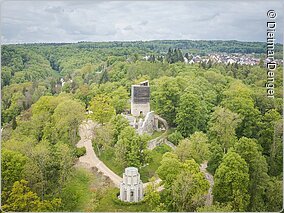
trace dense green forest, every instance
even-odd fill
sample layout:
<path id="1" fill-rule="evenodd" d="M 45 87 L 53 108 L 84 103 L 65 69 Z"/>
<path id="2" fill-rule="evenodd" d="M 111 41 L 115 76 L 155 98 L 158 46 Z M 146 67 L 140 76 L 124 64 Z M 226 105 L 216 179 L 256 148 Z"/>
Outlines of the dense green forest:
<path id="1" fill-rule="evenodd" d="M 249 65 L 202 62 L 191 64 L 183 63 L 183 57 L 186 53 L 203 56 L 210 53 L 237 53 L 248 54 L 255 53 L 255 57 L 265 59 L 266 43 L 260 42 L 162 40 L 164 41 L 106 42 L 84 42 L 65 44 L 30 44 L 2 45 L 1 50 L 1 123 L 2 129 L 1 172 L 2 210 L 7 211 L 251 211 L 281 211 L 283 196 L 282 188 L 283 172 L 283 121 L 282 117 L 283 101 L 283 66 L 279 65 L 275 71 L 275 99 L 268 98 L 266 91 L 267 71 L 263 62 L 253 66 Z M 131 206 L 120 206 L 107 197 L 114 197 L 116 191 L 108 185 L 101 186 L 100 175 L 75 168 L 76 160 L 86 151 L 75 147 L 79 140 L 78 127 L 88 117 L 103 125 L 95 131 L 94 149 L 107 161 L 117 161 L 112 169 L 118 171 L 127 166 L 135 166 L 141 168 L 153 159 L 160 161 L 150 169 L 140 169 L 143 177 L 153 176 L 152 171 L 162 179 L 164 190 L 157 192 L 154 185 L 150 185 L 147 189 L 144 203 Z M 170 126 L 169 140 L 178 147 L 172 151 L 166 146 L 148 153 L 146 149 L 146 143 L 151 137 L 137 134 L 120 114 L 130 109 L 130 85 L 145 80 L 149 80 L 151 91 L 151 109 L 166 120 Z M 208 171 L 214 176 L 213 205 L 204 206 L 204 195 L 208 192 L 209 184 L 199 170 L 199 164 L 208 160 Z M 275 44 L 276 58 L 282 58 L 283 45 Z M 88 116 L 85 110 L 90 110 L 94 113 Z"/>

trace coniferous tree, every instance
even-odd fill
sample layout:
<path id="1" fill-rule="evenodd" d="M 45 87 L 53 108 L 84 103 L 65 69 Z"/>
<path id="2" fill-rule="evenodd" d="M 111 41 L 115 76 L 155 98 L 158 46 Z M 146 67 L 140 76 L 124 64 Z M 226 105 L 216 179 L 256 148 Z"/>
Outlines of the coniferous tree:
<path id="1" fill-rule="evenodd" d="M 177 52 L 178 52 L 178 58 L 177 62 L 184 62 L 184 58 L 181 50 L 179 48 Z"/>

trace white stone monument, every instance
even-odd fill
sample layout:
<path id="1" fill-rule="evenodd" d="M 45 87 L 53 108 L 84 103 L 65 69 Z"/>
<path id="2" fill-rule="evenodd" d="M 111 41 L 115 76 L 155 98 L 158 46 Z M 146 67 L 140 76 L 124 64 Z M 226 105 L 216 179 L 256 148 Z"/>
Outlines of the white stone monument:
<path id="1" fill-rule="evenodd" d="M 133 167 L 129 167 L 125 169 L 125 173 L 123 173 L 123 179 L 120 185 L 120 192 L 119 199 L 126 202 L 137 202 L 143 199 L 143 184 L 141 180 L 140 179 L 140 175 L 137 168 Z"/>

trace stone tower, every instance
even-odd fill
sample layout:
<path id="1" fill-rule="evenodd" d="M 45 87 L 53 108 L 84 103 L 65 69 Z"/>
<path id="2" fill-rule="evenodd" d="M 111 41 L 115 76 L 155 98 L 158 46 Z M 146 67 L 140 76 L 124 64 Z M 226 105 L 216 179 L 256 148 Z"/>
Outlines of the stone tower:
<path id="1" fill-rule="evenodd" d="M 146 116 L 147 113 L 150 112 L 150 91 L 149 82 L 147 81 L 143 81 L 145 82 L 142 82 L 137 85 L 132 85 L 131 90 L 131 114 L 134 116 L 139 116 L 141 115 Z"/>
<path id="2" fill-rule="evenodd" d="M 140 175 L 137 168 L 133 167 L 129 167 L 125 169 L 125 173 L 123 175 L 123 179 L 120 185 L 120 194 L 119 199 L 126 202 L 137 202 L 143 199 L 143 184 L 141 180 L 140 179 Z"/>

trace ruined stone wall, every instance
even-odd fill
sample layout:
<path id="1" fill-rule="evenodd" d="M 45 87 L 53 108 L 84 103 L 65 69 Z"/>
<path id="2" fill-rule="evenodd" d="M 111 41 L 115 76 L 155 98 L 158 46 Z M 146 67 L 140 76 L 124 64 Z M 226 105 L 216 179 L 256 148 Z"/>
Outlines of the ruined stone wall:
<path id="1" fill-rule="evenodd" d="M 138 133 L 141 134 L 146 133 L 151 134 L 155 131 L 158 130 L 158 122 L 153 111 L 149 112 L 148 112 L 145 118 L 143 123 L 141 124 L 143 125 L 139 125 L 138 129 Z"/>

